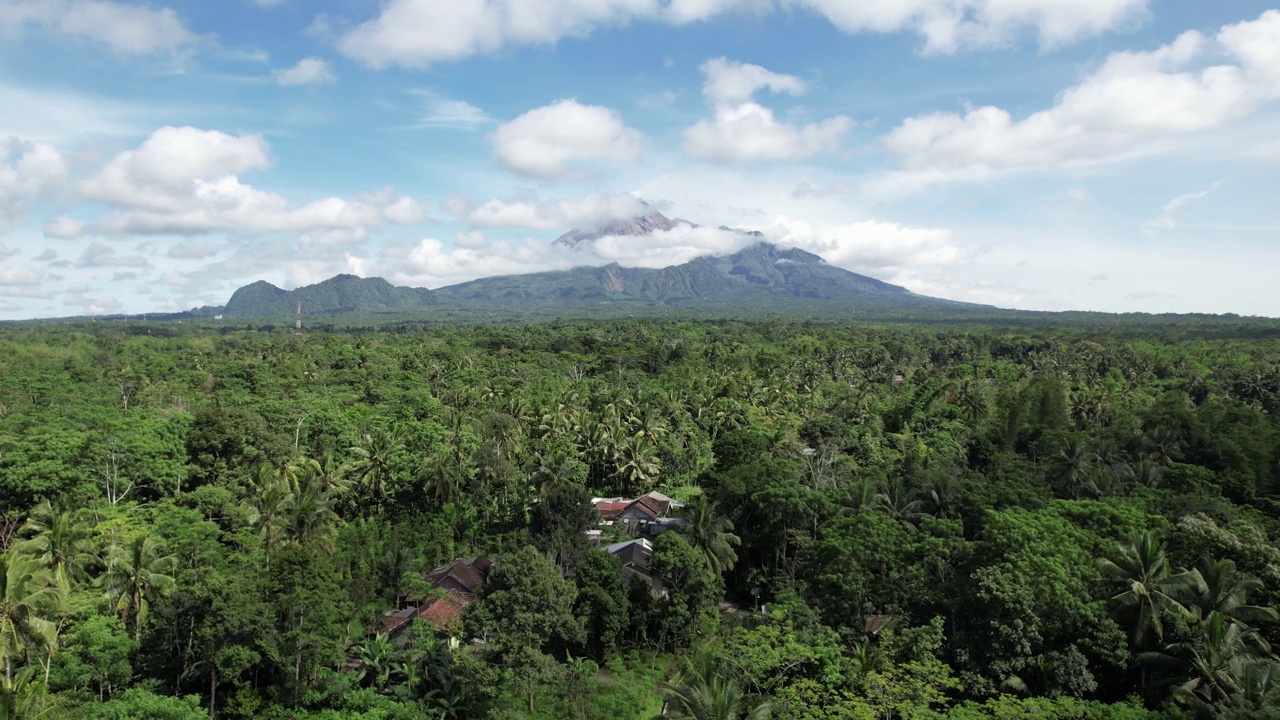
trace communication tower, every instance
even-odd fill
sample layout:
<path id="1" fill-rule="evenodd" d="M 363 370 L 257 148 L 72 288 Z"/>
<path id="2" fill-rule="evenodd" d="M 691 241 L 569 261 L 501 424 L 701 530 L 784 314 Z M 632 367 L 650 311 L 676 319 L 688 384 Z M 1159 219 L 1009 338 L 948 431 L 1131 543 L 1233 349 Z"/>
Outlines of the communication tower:
<path id="1" fill-rule="evenodd" d="M 298 302 L 297 307 L 297 311 L 295 323 L 295 335 L 303 335 L 301 313 L 301 304 L 302 303 Z"/>

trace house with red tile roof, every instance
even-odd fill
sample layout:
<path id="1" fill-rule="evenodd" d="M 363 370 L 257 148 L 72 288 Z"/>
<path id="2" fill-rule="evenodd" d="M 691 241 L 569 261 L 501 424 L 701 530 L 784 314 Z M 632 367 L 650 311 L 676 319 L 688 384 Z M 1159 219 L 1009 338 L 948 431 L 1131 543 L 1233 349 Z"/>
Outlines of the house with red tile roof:
<path id="1" fill-rule="evenodd" d="M 451 644 L 456 645 L 456 637 L 461 630 L 461 621 L 464 608 L 476 599 L 476 594 L 483 584 L 494 562 L 486 557 L 458 558 L 453 562 L 433 569 L 425 578 L 432 591 L 420 596 L 410 596 L 402 608 L 384 613 L 380 631 L 387 634 L 393 641 L 404 642 L 404 634 L 415 620 L 421 620 L 431 625 L 440 636 L 449 638 Z"/>

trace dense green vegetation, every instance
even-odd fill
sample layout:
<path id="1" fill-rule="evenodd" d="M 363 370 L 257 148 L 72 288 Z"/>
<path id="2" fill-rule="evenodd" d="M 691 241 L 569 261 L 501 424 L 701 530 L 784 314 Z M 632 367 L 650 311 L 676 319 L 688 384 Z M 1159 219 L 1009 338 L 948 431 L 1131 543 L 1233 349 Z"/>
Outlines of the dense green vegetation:
<path id="1" fill-rule="evenodd" d="M 1280 591 L 1280 339 L 1259 323 L 1093 329 L 631 321 L 517 326 L 388 328 L 305 334 L 167 324 L 0 327 L 0 718 L 651 718 L 660 713 L 689 719 L 1270 717 L 1280 702 L 1276 612 Z M 687 528 L 657 537 L 650 566 L 667 593 L 623 581 L 616 558 L 587 545 L 592 496 L 633 496 L 655 488 L 686 501 Z M 383 613 L 417 591 L 433 566 L 480 553 L 498 559 L 476 601 L 465 610 L 457 649 L 417 621 L 404 645 L 377 633 Z"/>

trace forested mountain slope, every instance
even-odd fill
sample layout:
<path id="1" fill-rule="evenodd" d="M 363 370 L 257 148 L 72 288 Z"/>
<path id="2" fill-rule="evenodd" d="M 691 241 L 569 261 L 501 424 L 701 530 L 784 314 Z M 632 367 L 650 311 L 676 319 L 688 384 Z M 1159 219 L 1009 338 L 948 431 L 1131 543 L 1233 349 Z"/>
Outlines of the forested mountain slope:
<path id="1" fill-rule="evenodd" d="M 666 700 L 673 717 L 709 717 L 698 704 L 714 693 L 736 719 L 770 710 L 774 718 L 1264 717 L 1278 704 L 1275 607 L 1280 600 L 1280 341 L 1221 325 L 1220 332 L 975 329 L 835 324 L 629 321 L 476 327 L 401 325 L 390 329 L 306 334 L 164 324 L 0 327 L 0 682 L 3 717 L 150 718 L 653 718 Z M 601 529 L 604 545 L 629 539 L 623 523 L 600 526 L 590 498 L 633 498 L 652 490 L 685 502 L 675 529 L 651 538 L 650 585 L 630 580 L 616 558 L 590 545 L 584 530 Z M 497 560 L 457 621 L 419 620 L 398 641 L 381 634 L 386 612 L 441 598 L 425 580 L 433 568 L 479 555 Z"/>

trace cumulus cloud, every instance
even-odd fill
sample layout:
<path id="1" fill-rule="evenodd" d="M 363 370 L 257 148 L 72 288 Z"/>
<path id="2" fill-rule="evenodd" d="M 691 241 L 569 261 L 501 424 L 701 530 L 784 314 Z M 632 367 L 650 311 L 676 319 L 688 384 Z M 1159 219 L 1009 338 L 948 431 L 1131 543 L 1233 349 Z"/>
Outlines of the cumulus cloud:
<path id="1" fill-rule="evenodd" d="M 29 267 L 15 266 L 6 266 L 0 270 L 0 286 L 9 287 L 32 287 L 40 285 L 44 278 L 45 273 Z"/>
<path id="2" fill-rule="evenodd" d="M 139 255 L 121 255 L 116 249 L 101 243 L 94 243 L 85 249 L 75 265 L 80 268 L 126 267 L 149 267 L 150 263 L 147 259 Z"/>
<path id="3" fill-rule="evenodd" d="M 52 146 L 47 144 L 25 142 L 15 138 L 0 141 L 0 231 L 8 228 L 22 213 L 31 200 L 35 199 L 65 178 L 67 171 L 66 163 L 62 155 Z"/>
<path id="4" fill-rule="evenodd" d="M 578 163 L 582 161 L 601 160 L 633 161 L 639 157 L 643 140 L 641 132 L 626 126 L 618 112 L 605 107 L 584 105 L 574 99 L 567 99 L 529 111 L 498 127 L 493 136 L 493 151 L 496 158 L 510 169 L 531 176 L 547 179 L 558 179 L 579 173 Z"/>
<path id="5" fill-rule="evenodd" d="M 1149 52 L 1120 52 L 1112 55 L 1079 84 L 1062 92 L 1053 106 L 1017 121 L 1006 109 L 986 105 L 963 113 L 935 113 L 907 119 L 885 138 L 885 147 L 901 160 L 906 169 L 884 180 L 887 186 L 910 189 L 934 182 L 982 179 L 1010 172 L 1084 166 L 1112 162 L 1161 150 L 1157 143 L 1181 135 L 1209 130 L 1254 112 L 1262 103 L 1280 98 L 1280 11 L 1271 10 L 1252 21 L 1224 27 L 1214 39 L 1192 30 L 1169 44 Z M 1222 56 L 1233 62 L 1209 65 L 1206 61 Z"/>
<path id="6" fill-rule="evenodd" d="M 1056 0 L 1052 2 L 1027 2 L 1023 0 L 727 0 L 459 0 L 445 5 L 435 0 L 389 0 L 376 17 L 352 29 L 338 42 L 342 52 L 374 68 L 396 65 L 419 68 L 516 46 L 552 45 L 566 37 L 582 37 L 599 29 L 646 21 L 680 25 L 704 21 L 726 13 L 791 11 L 818 14 L 846 33 L 910 31 L 923 37 L 925 52 L 948 53 L 967 48 L 985 48 L 1009 45 L 1025 32 L 1035 32 L 1042 47 L 1051 48 L 1111 30 L 1130 27 L 1145 18 L 1149 0 Z"/>
<path id="7" fill-rule="evenodd" d="M 97 175 L 79 184 L 82 197 L 121 209 L 83 227 L 81 231 L 115 235 L 136 234 L 198 234 L 221 231 L 255 233 L 370 229 L 380 227 L 386 208 L 394 208 L 390 213 L 402 219 L 413 213 L 412 206 L 401 204 L 393 189 L 349 199 L 328 197 L 293 208 L 285 197 L 250 186 L 240 180 L 239 174 L 270 166 L 269 147 L 261 135 L 229 135 L 221 132 L 187 127 L 165 127 L 156 131 L 137 148 L 118 154 Z"/>
<path id="8" fill-rule="evenodd" d="M 327 62 L 319 58 L 308 57 L 301 60 L 292 67 L 272 70 L 272 74 L 278 84 L 282 86 L 321 84 L 330 84 L 336 82 L 338 78 Z"/>
<path id="9" fill-rule="evenodd" d="M 103 43 L 118 55 L 130 56 L 174 52 L 193 45 L 197 39 L 173 10 L 168 8 L 155 9 L 105 0 L 0 0 L 0 31 L 16 32 L 29 25 L 38 27 L 46 31 Z"/>
<path id="10" fill-rule="evenodd" d="M 839 116 L 804 126 L 777 121 L 772 110 L 752 101 L 755 92 L 767 88 L 773 92 L 801 95 L 807 91 L 808 85 L 798 77 L 773 72 L 759 66 L 719 58 L 708 61 L 701 68 L 706 77 L 703 93 L 715 108 L 714 119 L 701 121 L 684 131 L 686 152 L 696 158 L 728 164 L 739 164 L 752 162 L 798 160 L 838 148 L 842 138 L 854 124 L 849 117 Z"/>
<path id="11" fill-rule="evenodd" d="M 73 239 L 83 236 L 87 228 L 87 223 L 68 217 L 60 217 L 46 223 L 43 227 L 43 233 L 46 237 L 56 239 Z"/>

